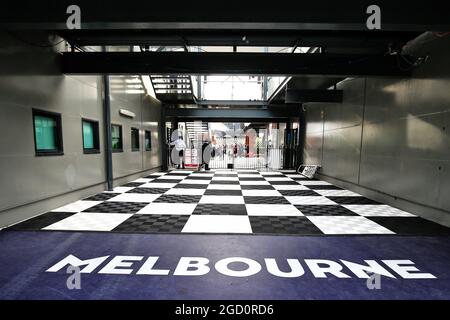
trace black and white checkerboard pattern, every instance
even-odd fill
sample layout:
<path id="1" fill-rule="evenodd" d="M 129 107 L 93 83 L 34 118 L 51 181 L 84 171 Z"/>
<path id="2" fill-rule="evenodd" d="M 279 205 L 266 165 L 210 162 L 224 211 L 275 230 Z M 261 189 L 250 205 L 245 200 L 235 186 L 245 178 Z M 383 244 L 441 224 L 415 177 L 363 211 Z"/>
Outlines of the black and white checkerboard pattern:
<path id="1" fill-rule="evenodd" d="M 13 230 L 49 230 L 166 233 L 226 233 L 308 235 L 365 234 L 450 234 L 449 229 L 387 205 L 381 204 L 350 191 L 342 189 L 324 181 L 308 179 L 292 171 L 261 172 L 254 170 L 240 170 L 234 171 L 222 170 L 199 172 L 180 170 L 174 170 L 169 172 L 158 172 L 116 188 L 111 192 L 101 193 L 67 205 L 10 227 Z"/>

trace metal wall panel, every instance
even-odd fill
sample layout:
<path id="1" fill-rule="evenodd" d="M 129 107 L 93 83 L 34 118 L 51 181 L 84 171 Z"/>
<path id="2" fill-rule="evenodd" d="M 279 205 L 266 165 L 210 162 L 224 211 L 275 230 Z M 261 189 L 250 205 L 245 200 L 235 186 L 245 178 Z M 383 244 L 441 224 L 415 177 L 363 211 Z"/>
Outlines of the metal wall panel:
<path id="1" fill-rule="evenodd" d="M 323 150 L 322 173 L 351 182 L 358 183 L 358 178 L 360 151 L 361 126 L 355 126 L 353 127 L 344 128 L 324 132 L 324 143 Z"/>
<path id="2" fill-rule="evenodd" d="M 149 98 L 145 98 L 140 94 L 119 94 L 111 93 L 111 123 L 122 125 L 123 147 L 123 152 L 117 152 L 113 153 L 113 174 L 114 178 L 122 177 L 140 171 L 153 168 L 161 165 L 159 146 L 159 133 L 157 129 L 161 122 L 161 105 L 159 101 Z M 136 128 L 140 130 L 140 151 L 132 151 L 131 146 L 131 128 Z M 151 152 L 145 151 L 144 144 L 144 130 L 148 129 L 152 131 L 152 141 L 153 147 Z M 119 109 L 125 109 L 134 113 L 136 117 L 132 118 L 125 117 L 119 114 Z M 114 77 L 109 78 L 114 79 Z"/>
<path id="3" fill-rule="evenodd" d="M 398 96 L 403 96 L 400 106 L 411 105 L 411 113 L 407 109 L 398 107 L 390 101 L 383 101 L 379 99 L 382 95 L 377 93 L 384 90 L 386 85 L 393 86 L 389 83 L 385 85 L 377 79 L 377 85 L 368 85 L 368 96 L 378 97 L 378 99 L 368 100 L 366 106 L 360 181 L 361 185 L 367 186 L 412 201 L 450 211 L 450 202 L 447 196 L 450 192 L 446 174 L 450 163 L 450 137 L 447 129 L 450 123 L 450 95 L 447 88 L 447 102 L 440 100 L 444 95 L 438 91 L 444 87 L 438 85 L 430 87 L 425 84 L 430 81 L 424 79 L 411 79 L 407 85 L 400 85 L 396 87 Z M 434 95 L 416 92 L 425 90 L 433 90 L 440 101 L 438 105 L 434 100 Z M 448 83 L 446 88 L 450 87 L 450 81 L 441 79 L 440 82 Z M 388 117 L 388 109 L 395 110 L 392 116 Z M 418 97 L 426 97 L 431 98 L 429 103 Z M 422 87 L 421 82 L 426 82 Z M 436 110 L 439 105 L 441 110 Z"/>
<path id="4" fill-rule="evenodd" d="M 318 130 L 307 130 L 305 141 L 322 141 L 322 145 L 307 143 L 305 147 L 306 154 L 315 155 L 323 150 L 322 170 L 324 174 L 380 193 L 380 199 L 390 203 L 396 199 L 406 200 L 415 205 L 416 213 L 442 221 L 450 222 L 450 215 L 443 212 L 450 211 L 450 143 L 450 80 L 448 76 L 450 69 L 450 41 L 449 37 L 431 42 L 421 49 L 429 55 L 428 62 L 417 68 L 410 79 L 382 78 L 353 79 L 341 82 L 337 87 L 344 90 L 344 102 L 339 106 L 328 104 L 307 104 L 307 127 L 319 128 L 317 113 L 323 110 L 324 135 Z M 306 157 L 307 164 L 315 161 L 314 157 Z"/>
<path id="5" fill-rule="evenodd" d="M 304 163 L 308 164 L 321 165 L 322 163 L 323 130 L 323 109 L 321 104 L 311 103 L 308 108 L 305 103 L 306 113 L 306 134 L 304 142 Z"/>
<path id="6" fill-rule="evenodd" d="M 348 128 L 356 126 L 361 126 L 364 100 L 364 95 L 365 79 L 350 78 L 337 83 L 337 89 L 343 90 L 343 103 L 328 103 L 324 104 L 324 112 L 325 110 L 324 119 L 324 132 L 336 129 Z"/>
<path id="7" fill-rule="evenodd" d="M 58 74 L 57 54 L 53 48 L 36 48 L 3 35 L 0 39 L 5 46 L 0 55 L 0 67 L 9 66 L 0 70 L 0 190 L 0 227 L 2 223 L 2 213 L 6 217 L 10 209 L 37 201 L 44 200 L 82 189 L 89 190 L 93 186 L 105 183 L 105 173 L 102 86 L 100 76 L 65 76 Z M 153 99 L 145 98 L 141 95 L 113 95 L 112 102 L 113 121 L 123 125 L 124 152 L 114 158 L 114 178 L 161 166 L 158 126 L 161 122 L 161 104 Z M 54 111 L 61 114 L 62 120 L 64 156 L 35 156 L 32 116 L 32 108 Z M 87 118 L 99 121 L 100 144 L 101 152 L 97 154 L 83 154 L 82 142 L 81 118 Z M 144 134 L 142 129 L 141 136 L 141 152 L 131 152 L 130 141 L 130 126 L 135 126 L 141 129 L 152 128 L 153 136 L 153 148 L 151 152 L 144 151 Z M 118 108 L 127 108 L 136 113 L 136 118 L 131 120 L 118 116 Z M 55 207 L 47 207 L 51 201 L 47 201 L 47 206 L 36 206 L 41 210 L 49 210 Z M 31 210 L 26 214 L 37 214 Z M 27 218 L 22 213 L 20 219 Z M 8 222 L 12 221 L 11 217 L 7 217 Z"/>
<path id="8" fill-rule="evenodd" d="M 0 76 L 0 111 L 2 115 L 0 119 L 0 126 L 2 130 L 0 162 L 1 177 L 0 182 L 1 197 L 0 210 L 5 209 L 85 187 L 102 182 L 104 178 L 104 162 L 102 154 L 83 154 L 81 131 L 81 116 L 101 120 L 101 101 L 89 98 L 89 96 L 97 96 L 97 87 L 89 87 L 84 90 L 91 91 L 87 99 L 82 99 L 80 86 L 85 85 L 72 77 L 42 77 L 24 76 L 18 77 Z M 63 130 L 63 139 L 64 155 L 39 157 L 35 156 L 32 114 L 32 108 L 46 110 L 61 113 Z M 13 91 L 9 90 L 11 82 L 15 82 Z M 45 92 L 41 92 L 43 86 L 47 88 Z M 103 145 L 102 135 L 99 142 Z M 39 99 L 30 99 L 30 95 Z M 55 95 L 51 95 L 51 91 L 55 91 Z M 90 110 L 84 114 L 83 110 Z M 66 100 L 61 97 L 67 96 Z M 9 101 L 5 102 L 4 97 Z"/>
<path id="9" fill-rule="evenodd" d="M 321 159 L 322 171 L 325 174 L 356 183 L 358 182 L 358 177 L 360 153 L 362 120 L 363 112 L 365 79 L 347 79 L 337 84 L 337 89 L 343 90 L 343 103 L 324 103 L 326 104 L 312 103 L 306 104 L 307 116 L 306 155 L 305 162 L 309 164 L 316 164 L 319 158 Z"/>
<path id="10" fill-rule="evenodd" d="M 143 111 L 142 115 L 143 119 L 142 124 L 142 130 L 150 130 L 151 134 L 151 139 L 152 147 L 151 151 L 145 151 L 143 148 L 143 165 L 144 169 L 151 169 L 161 165 L 162 163 L 162 148 L 161 144 L 165 140 L 161 136 L 159 127 L 163 126 L 161 122 L 162 114 L 162 106 L 160 102 L 149 96 L 148 96 L 143 99 Z M 144 132 L 141 133 L 142 143 L 142 147 L 145 148 L 144 143 Z"/>

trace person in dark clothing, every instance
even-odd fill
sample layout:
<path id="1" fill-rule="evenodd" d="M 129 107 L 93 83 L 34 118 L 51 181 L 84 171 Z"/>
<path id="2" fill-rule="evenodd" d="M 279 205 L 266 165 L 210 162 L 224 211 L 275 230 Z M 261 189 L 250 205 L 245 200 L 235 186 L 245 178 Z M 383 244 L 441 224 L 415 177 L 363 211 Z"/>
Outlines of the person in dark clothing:
<path id="1" fill-rule="evenodd" d="M 208 171 L 210 170 L 208 162 L 209 162 L 210 158 L 211 157 L 205 157 L 205 149 L 210 145 L 210 141 L 207 140 L 203 142 L 202 147 L 202 167 L 204 166 L 206 171 Z"/>

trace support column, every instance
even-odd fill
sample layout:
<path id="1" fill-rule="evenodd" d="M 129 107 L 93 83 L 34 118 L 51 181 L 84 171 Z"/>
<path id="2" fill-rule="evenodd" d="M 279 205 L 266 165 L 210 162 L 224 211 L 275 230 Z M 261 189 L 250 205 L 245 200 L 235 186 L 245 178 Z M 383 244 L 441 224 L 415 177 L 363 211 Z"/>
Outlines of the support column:
<path id="1" fill-rule="evenodd" d="M 111 122 L 110 97 L 110 91 L 109 76 L 105 74 L 103 77 L 103 96 L 103 116 L 105 139 L 104 138 L 105 151 L 106 173 L 107 190 L 112 192 L 113 188 L 113 184 L 112 151 L 112 145 Z"/>
<path id="2" fill-rule="evenodd" d="M 160 137 L 159 141 L 160 143 L 161 157 L 161 166 L 163 171 L 166 171 L 168 168 L 168 158 L 167 137 L 166 116 L 165 112 L 166 108 L 166 104 L 162 104 L 161 109 L 161 124 L 159 127 L 159 133 Z"/>
<path id="3" fill-rule="evenodd" d="M 290 146 L 288 136 L 291 137 L 291 121 L 290 119 L 286 121 L 286 126 L 284 134 L 284 141 L 283 160 L 283 169 L 290 169 L 290 154 L 291 156 L 290 150 Z"/>
<path id="4" fill-rule="evenodd" d="M 303 105 L 300 111 L 299 119 L 298 138 L 298 148 L 297 159 L 296 168 L 297 168 L 302 164 L 304 163 L 304 153 L 306 134 L 306 111 L 303 110 Z"/>

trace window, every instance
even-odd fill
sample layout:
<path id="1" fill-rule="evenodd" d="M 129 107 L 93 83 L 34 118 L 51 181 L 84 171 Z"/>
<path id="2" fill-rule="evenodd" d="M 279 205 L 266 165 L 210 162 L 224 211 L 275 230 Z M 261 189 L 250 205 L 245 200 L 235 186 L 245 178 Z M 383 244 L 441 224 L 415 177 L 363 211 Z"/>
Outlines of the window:
<path id="1" fill-rule="evenodd" d="M 112 151 L 115 152 L 121 152 L 123 151 L 122 136 L 122 127 L 119 125 L 113 125 L 115 124 L 111 125 L 112 146 Z"/>
<path id="2" fill-rule="evenodd" d="M 263 100 L 263 90 L 262 90 L 264 81 L 263 77 L 246 75 L 248 76 L 229 76 L 227 75 L 223 76 L 215 75 L 213 76 L 201 76 L 201 82 L 202 86 L 201 93 L 201 99 L 212 100 L 252 100 L 259 101 Z"/>
<path id="3" fill-rule="evenodd" d="M 140 149 L 139 129 L 135 128 L 131 128 L 131 145 L 132 151 L 139 151 Z"/>
<path id="4" fill-rule="evenodd" d="M 145 150 L 147 151 L 151 151 L 152 147 L 151 135 L 151 131 L 147 130 L 145 130 Z"/>
<path id="5" fill-rule="evenodd" d="M 82 119 L 82 128 L 83 148 L 83 152 L 86 153 L 98 153 L 100 152 L 99 141 L 99 129 L 98 122 L 96 121 L 86 119 Z"/>
<path id="6" fill-rule="evenodd" d="M 47 155 L 63 155 L 62 127 L 61 122 L 61 115 L 56 113 L 46 111 L 38 110 L 33 109 L 33 123 L 34 129 L 35 149 L 36 155 L 40 156 Z"/>

